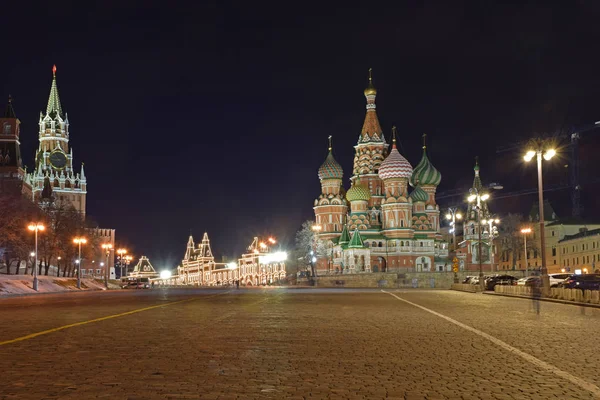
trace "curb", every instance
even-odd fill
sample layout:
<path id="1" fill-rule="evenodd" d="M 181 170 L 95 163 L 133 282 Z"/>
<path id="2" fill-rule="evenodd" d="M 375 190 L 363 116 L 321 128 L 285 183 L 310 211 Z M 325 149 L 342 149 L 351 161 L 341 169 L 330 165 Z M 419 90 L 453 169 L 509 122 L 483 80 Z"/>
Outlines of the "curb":
<path id="1" fill-rule="evenodd" d="M 593 308 L 597 308 L 600 309 L 600 304 L 596 304 L 576 302 L 565 300 L 539 297 L 539 301 L 543 301 L 548 302 L 563 304 L 578 306 Z M 525 299 L 531 300 L 531 297 L 527 296 L 515 295 L 491 292 L 483 292 L 483 294 L 496 296 L 500 296 Z"/>
<path id="2" fill-rule="evenodd" d="M 0 294 L 0 300 L 7 298 L 23 297 L 34 296 L 38 296 L 58 294 L 73 294 L 78 293 L 101 292 L 105 292 L 121 290 L 122 289 L 90 289 L 88 290 L 73 290 L 65 291 L 45 292 L 39 293 L 35 292 L 31 293 L 4 294 Z"/>

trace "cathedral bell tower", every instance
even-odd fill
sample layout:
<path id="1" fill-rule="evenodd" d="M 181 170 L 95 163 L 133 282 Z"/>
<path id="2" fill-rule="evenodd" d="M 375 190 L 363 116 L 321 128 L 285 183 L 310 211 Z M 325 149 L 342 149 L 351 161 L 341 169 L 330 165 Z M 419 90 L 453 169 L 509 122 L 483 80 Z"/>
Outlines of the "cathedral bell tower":
<path id="1" fill-rule="evenodd" d="M 67 114 L 63 111 L 58 92 L 56 78 L 56 65 L 52 67 L 53 78 L 45 115 L 40 111 L 39 128 L 39 146 L 36 152 L 35 161 L 35 167 L 32 173 L 26 175 L 24 188 L 24 192 L 32 197 L 34 201 L 48 200 L 52 198 L 55 202 L 73 206 L 83 217 L 86 213 L 87 180 L 85 176 L 83 162 L 79 173 L 76 172 L 73 166 L 73 152 L 69 145 L 69 122 Z"/>

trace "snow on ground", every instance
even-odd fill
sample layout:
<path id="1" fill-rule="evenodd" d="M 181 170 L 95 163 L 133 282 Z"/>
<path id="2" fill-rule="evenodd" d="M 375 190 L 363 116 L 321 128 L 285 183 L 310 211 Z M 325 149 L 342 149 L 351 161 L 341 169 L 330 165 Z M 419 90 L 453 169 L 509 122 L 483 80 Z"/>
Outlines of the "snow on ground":
<path id="1" fill-rule="evenodd" d="M 81 279 L 81 289 L 77 289 L 76 284 L 76 278 L 67 278 L 47 276 L 38 276 L 38 293 L 65 292 L 91 290 L 104 290 L 104 283 L 102 280 L 87 279 Z M 30 275 L 0 275 L 0 297 L 4 295 L 29 294 L 37 293 L 33 289 L 33 277 Z M 114 289 L 118 288 L 118 285 L 109 283 L 109 288 Z"/>

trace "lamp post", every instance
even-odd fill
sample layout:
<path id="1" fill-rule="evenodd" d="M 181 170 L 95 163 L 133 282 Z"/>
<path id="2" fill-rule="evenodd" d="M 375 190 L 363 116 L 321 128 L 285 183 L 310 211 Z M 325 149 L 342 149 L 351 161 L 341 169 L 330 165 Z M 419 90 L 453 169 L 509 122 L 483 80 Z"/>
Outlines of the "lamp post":
<path id="1" fill-rule="evenodd" d="M 461 219 L 462 215 L 457 207 L 452 207 L 448 209 L 448 213 L 445 216 L 447 220 L 450 220 L 450 225 L 452 226 L 453 242 L 453 251 L 456 252 L 456 221 Z"/>
<path id="2" fill-rule="evenodd" d="M 118 249 L 117 252 L 119 255 L 120 273 L 120 277 L 123 277 L 123 266 L 125 259 L 125 255 L 127 254 L 127 250 L 122 248 L 120 249 Z"/>
<path id="3" fill-rule="evenodd" d="M 482 223 L 488 225 L 488 233 L 490 253 L 490 260 L 491 270 L 495 269 L 494 268 L 494 257 L 493 244 L 493 240 L 498 233 L 496 225 L 500 224 L 500 219 L 491 217 L 487 220 L 483 220 Z M 498 269 L 496 267 L 496 272 Z"/>
<path id="4" fill-rule="evenodd" d="M 520 230 L 523 235 L 524 239 L 524 257 L 525 262 L 526 276 L 529 276 L 528 265 L 528 261 L 527 242 L 527 234 L 528 234 L 532 232 L 531 228 L 524 228 Z"/>
<path id="5" fill-rule="evenodd" d="M 542 158 L 543 157 L 547 161 L 556 155 L 556 150 L 551 145 L 550 141 L 542 139 L 535 139 L 530 144 L 530 148 L 524 157 L 524 161 L 528 162 L 532 160 L 534 156 L 537 156 L 538 193 L 539 211 L 540 235 L 541 247 L 541 267 L 542 289 L 544 294 L 548 294 L 549 282 L 548 272 L 546 262 L 545 235 L 544 209 L 543 198 Z"/>
<path id="6" fill-rule="evenodd" d="M 482 263 L 482 241 L 481 232 L 482 228 L 481 211 L 482 202 L 484 202 L 490 197 L 488 193 L 481 193 L 478 188 L 471 188 L 469 191 L 468 202 L 476 202 L 477 215 L 478 235 L 478 250 L 479 272 L 479 282 L 482 292 L 485 287 L 484 285 Z"/>
<path id="7" fill-rule="evenodd" d="M 77 237 L 73 239 L 73 242 L 78 245 L 78 251 L 79 249 L 78 258 L 77 279 L 77 288 L 80 289 L 81 287 L 81 245 L 87 243 L 86 239 L 82 237 Z"/>
<path id="8" fill-rule="evenodd" d="M 128 267 L 133 258 L 131 255 L 127 255 L 124 257 L 125 261 L 125 269 L 124 271 L 126 277 L 128 274 Z"/>
<path id="9" fill-rule="evenodd" d="M 29 224 L 28 229 L 35 233 L 35 262 L 33 270 L 33 289 L 38 292 L 38 266 L 37 268 L 38 260 L 38 231 L 44 231 L 45 227 L 42 223 L 36 222 L 38 223 L 33 223 Z"/>
<path id="10" fill-rule="evenodd" d="M 106 258 L 105 275 L 105 288 L 108 289 L 108 284 L 109 266 L 109 260 L 110 252 L 113 248 L 112 244 L 108 243 L 106 243 L 101 245 L 102 249 L 104 249 L 106 253 Z"/>

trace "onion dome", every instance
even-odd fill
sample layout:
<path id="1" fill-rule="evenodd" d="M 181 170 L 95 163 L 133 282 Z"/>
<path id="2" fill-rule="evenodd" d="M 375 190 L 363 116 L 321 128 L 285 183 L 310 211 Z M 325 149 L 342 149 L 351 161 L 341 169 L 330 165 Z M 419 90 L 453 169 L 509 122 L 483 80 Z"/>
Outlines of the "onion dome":
<path id="1" fill-rule="evenodd" d="M 393 143 L 391 152 L 382 163 L 379 168 L 379 177 L 383 180 L 394 178 L 411 178 L 413 171 L 411 164 L 398 152 L 396 145 L 396 127 L 394 126 L 392 130 L 393 132 Z"/>
<path id="2" fill-rule="evenodd" d="M 372 80 L 372 70 L 370 67 L 369 72 L 369 82 L 367 87 L 364 91 L 364 95 L 367 96 L 375 96 L 377 93 L 377 91 L 374 86 Z"/>
<path id="3" fill-rule="evenodd" d="M 414 189 L 409 196 L 413 201 L 414 202 L 427 202 L 429 198 L 428 194 L 419 186 L 421 185 L 417 185 Z"/>
<path id="4" fill-rule="evenodd" d="M 354 184 L 348 191 L 346 195 L 347 200 L 351 202 L 354 201 L 367 201 L 371 198 L 371 194 L 369 190 L 365 186 L 360 183 L 360 177 L 357 178 Z"/>
<path id="5" fill-rule="evenodd" d="M 318 175 L 320 180 L 329 179 L 342 179 L 343 175 L 343 171 L 340 165 L 334 158 L 332 154 L 332 150 L 331 141 L 332 136 L 329 136 L 329 152 L 324 163 L 320 167 L 318 171 Z"/>
<path id="6" fill-rule="evenodd" d="M 410 185 L 414 187 L 417 185 L 417 181 L 421 185 L 427 185 L 438 186 L 441 181 L 441 173 L 432 165 L 427 156 L 426 151 L 426 147 L 425 143 L 426 133 L 423 136 L 424 143 L 423 148 L 423 154 L 421 159 L 417 166 L 414 168 L 412 176 L 410 180 Z"/>

